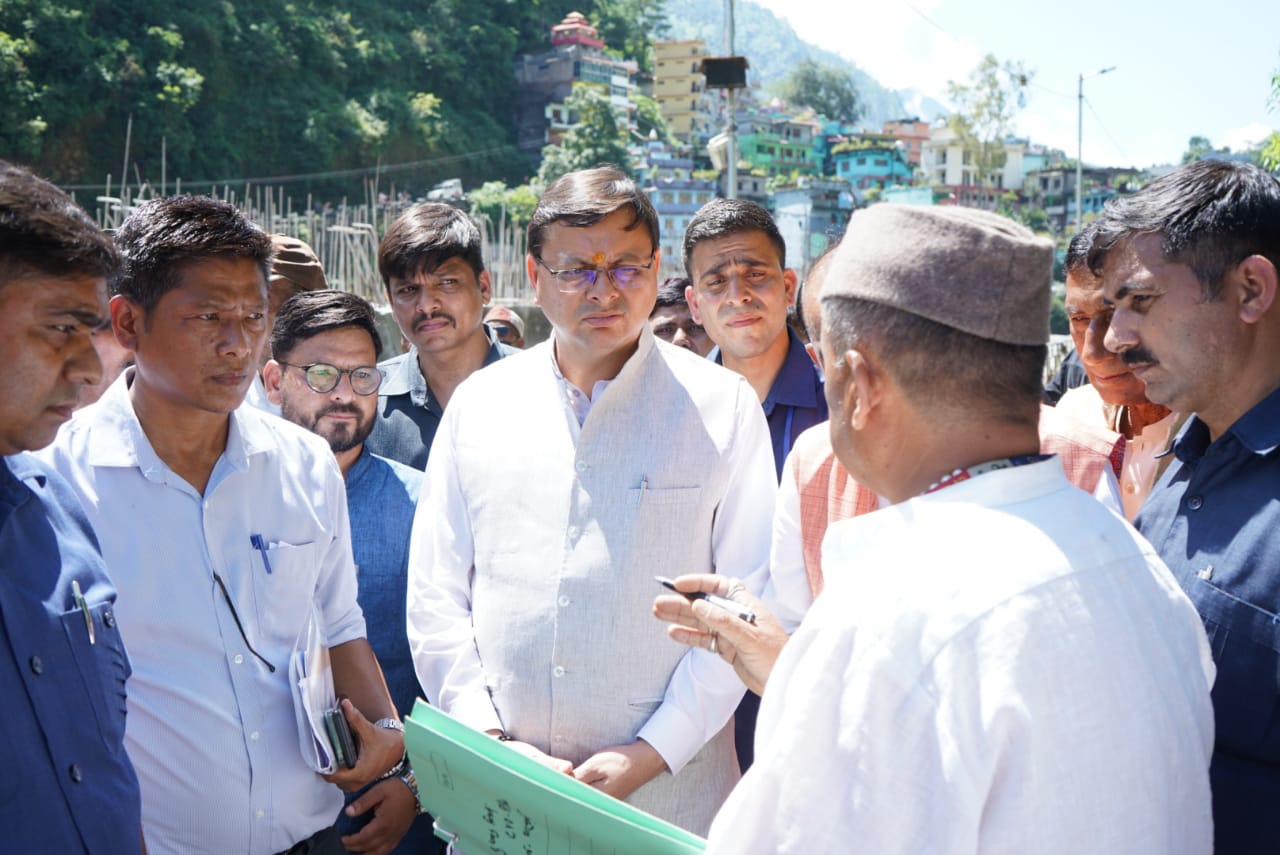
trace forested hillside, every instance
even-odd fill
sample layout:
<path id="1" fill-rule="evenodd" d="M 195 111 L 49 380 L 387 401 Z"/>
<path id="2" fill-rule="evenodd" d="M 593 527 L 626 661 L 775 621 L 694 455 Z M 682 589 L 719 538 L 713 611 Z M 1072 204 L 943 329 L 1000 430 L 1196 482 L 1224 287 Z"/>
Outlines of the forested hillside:
<path id="1" fill-rule="evenodd" d="M 546 49 L 548 27 L 576 8 L 589 16 L 613 44 L 644 44 L 662 0 L 220 0 L 5 0 L 0 5 L 0 156 L 24 161 L 63 184 L 101 183 L 109 172 L 119 181 L 129 115 L 133 120 L 130 162 L 145 180 L 160 180 L 162 136 L 166 145 L 168 182 L 342 172 L 374 165 L 419 162 L 398 176 L 420 186 L 458 175 L 469 185 L 491 177 L 519 181 L 537 170 L 511 147 L 512 59 L 521 52 Z M 307 182 L 317 189 L 351 183 L 336 175 L 333 181 Z"/>

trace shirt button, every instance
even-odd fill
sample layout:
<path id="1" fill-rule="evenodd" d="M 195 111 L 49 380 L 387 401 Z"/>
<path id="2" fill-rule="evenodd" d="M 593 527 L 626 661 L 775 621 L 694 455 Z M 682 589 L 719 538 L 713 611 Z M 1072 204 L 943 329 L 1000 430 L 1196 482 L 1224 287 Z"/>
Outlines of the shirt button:
<path id="1" fill-rule="evenodd" d="M 1187 501 L 1187 507 L 1193 511 L 1199 510 L 1203 505 L 1203 499 L 1199 496 L 1192 496 Z"/>
<path id="2" fill-rule="evenodd" d="M 76 783 L 80 783 L 83 779 L 83 774 L 78 764 L 72 764 L 68 770 L 70 779 Z"/>
<path id="3" fill-rule="evenodd" d="M 250 733 L 250 740 L 255 742 L 259 740 L 260 734 L 257 730 Z"/>
<path id="4" fill-rule="evenodd" d="M 585 472 L 589 469 L 589 465 L 586 461 L 580 460 L 576 464 L 577 471 L 581 473 Z"/>
<path id="5" fill-rule="evenodd" d="M 261 819 L 265 818 L 265 809 L 258 808 L 255 813 L 256 818 Z"/>
<path id="6" fill-rule="evenodd" d="M 563 677 L 566 673 L 564 668 L 561 666 L 556 666 L 553 670 L 553 675 L 558 678 Z"/>
<path id="7" fill-rule="evenodd" d="M 579 528 L 575 527 L 570 527 L 567 532 L 568 536 L 570 540 L 575 540 L 579 537 L 580 532 Z"/>
<path id="8" fill-rule="evenodd" d="M 562 607 L 567 607 L 571 602 L 569 596 L 563 595 L 559 597 L 558 603 Z"/>
<path id="9" fill-rule="evenodd" d="M 41 657 L 37 655 L 30 657 L 30 670 L 36 675 L 41 675 L 43 672 L 43 663 Z"/>
<path id="10" fill-rule="evenodd" d="M 109 610 L 104 612 L 103 617 L 103 622 L 106 627 L 111 628 L 115 626 L 115 619 L 112 611 Z"/>
<path id="11" fill-rule="evenodd" d="M 233 662 L 238 665 L 243 663 L 244 659 L 243 655 L 237 653 L 233 658 Z"/>

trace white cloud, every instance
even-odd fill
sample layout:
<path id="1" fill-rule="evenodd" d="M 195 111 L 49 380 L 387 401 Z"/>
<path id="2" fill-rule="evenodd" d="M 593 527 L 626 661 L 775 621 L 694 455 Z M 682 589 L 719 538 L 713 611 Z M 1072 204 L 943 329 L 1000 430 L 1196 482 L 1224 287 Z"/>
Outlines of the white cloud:
<path id="1" fill-rule="evenodd" d="M 1222 140 L 1210 139 L 1214 144 L 1228 147 L 1235 151 L 1246 150 L 1268 138 L 1275 128 L 1262 123 L 1252 123 L 1241 127 L 1233 128 L 1224 131 Z"/>

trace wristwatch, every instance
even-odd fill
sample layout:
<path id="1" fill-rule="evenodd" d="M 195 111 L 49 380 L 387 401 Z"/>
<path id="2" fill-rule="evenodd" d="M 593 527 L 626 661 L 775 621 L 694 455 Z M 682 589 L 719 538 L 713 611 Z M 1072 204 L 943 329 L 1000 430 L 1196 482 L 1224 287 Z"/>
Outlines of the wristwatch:
<path id="1" fill-rule="evenodd" d="M 415 799 L 416 807 L 416 813 L 420 815 L 427 812 L 421 801 L 416 776 L 407 760 L 403 762 L 401 771 L 396 775 L 409 789 Z"/>
<path id="2" fill-rule="evenodd" d="M 396 718 L 389 717 L 380 719 L 374 722 L 374 726 L 398 731 L 404 733 L 405 729 L 403 722 Z"/>

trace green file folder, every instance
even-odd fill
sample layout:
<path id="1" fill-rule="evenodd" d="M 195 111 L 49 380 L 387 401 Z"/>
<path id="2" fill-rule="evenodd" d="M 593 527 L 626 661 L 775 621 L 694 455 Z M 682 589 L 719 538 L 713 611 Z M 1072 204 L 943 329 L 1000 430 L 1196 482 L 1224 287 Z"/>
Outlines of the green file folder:
<path id="1" fill-rule="evenodd" d="M 419 700 L 406 724 L 405 742 L 418 782 L 422 804 L 436 819 L 436 834 L 471 855 L 669 855 L 705 852 L 705 840 L 524 756 L 490 736 L 473 730 Z"/>

